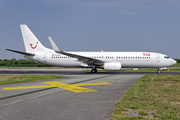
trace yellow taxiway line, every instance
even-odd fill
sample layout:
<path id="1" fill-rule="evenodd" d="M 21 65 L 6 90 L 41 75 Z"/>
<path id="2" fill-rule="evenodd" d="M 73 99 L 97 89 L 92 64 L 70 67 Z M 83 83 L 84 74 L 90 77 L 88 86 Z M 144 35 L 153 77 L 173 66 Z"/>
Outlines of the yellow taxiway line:
<path id="1" fill-rule="evenodd" d="M 56 87 L 68 90 L 74 92 L 78 93 L 83 92 L 97 92 L 97 90 L 90 89 L 88 88 L 81 87 L 79 86 L 84 86 L 99 85 L 104 85 L 113 84 L 111 83 L 93 83 L 77 84 L 69 84 L 53 81 L 55 82 L 44 82 L 44 83 L 49 85 L 37 86 L 30 86 L 16 87 L 12 87 L 2 88 L 5 90 L 10 90 L 21 89 L 25 89 L 40 88 L 47 88 Z"/>

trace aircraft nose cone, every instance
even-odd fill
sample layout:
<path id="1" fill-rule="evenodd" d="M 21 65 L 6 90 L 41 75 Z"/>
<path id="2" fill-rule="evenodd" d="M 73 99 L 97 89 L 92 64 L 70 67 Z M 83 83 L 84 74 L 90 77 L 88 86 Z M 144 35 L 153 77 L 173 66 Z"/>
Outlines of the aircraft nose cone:
<path id="1" fill-rule="evenodd" d="M 178 62 L 172 59 L 171 62 L 173 65 L 177 63 Z"/>

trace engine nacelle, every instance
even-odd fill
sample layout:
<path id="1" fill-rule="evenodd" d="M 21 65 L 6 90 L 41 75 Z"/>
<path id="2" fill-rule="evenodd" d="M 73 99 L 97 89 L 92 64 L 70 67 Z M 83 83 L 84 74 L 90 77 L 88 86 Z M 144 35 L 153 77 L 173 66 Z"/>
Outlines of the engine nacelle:
<path id="1" fill-rule="evenodd" d="M 121 70 L 121 66 L 122 67 L 120 62 L 107 62 L 109 63 L 104 63 L 104 70 L 111 71 L 117 71 Z"/>

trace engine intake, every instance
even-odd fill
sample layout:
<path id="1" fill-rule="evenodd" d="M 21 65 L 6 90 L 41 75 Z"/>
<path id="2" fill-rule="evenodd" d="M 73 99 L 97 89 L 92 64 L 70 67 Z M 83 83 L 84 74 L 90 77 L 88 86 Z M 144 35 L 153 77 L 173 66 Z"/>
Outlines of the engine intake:
<path id="1" fill-rule="evenodd" d="M 117 71 L 121 70 L 121 66 L 122 67 L 120 62 L 107 62 L 109 63 L 104 63 L 104 70 L 111 71 Z"/>

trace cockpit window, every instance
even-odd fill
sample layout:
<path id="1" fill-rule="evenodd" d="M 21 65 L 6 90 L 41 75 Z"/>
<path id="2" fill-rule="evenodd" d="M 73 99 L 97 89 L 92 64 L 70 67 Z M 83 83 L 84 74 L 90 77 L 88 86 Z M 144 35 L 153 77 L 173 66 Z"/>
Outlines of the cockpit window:
<path id="1" fill-rule="evenodd" d="M 169 57 L 168 56 L 164 56 L 164 58 L 169 59 Z"/>

